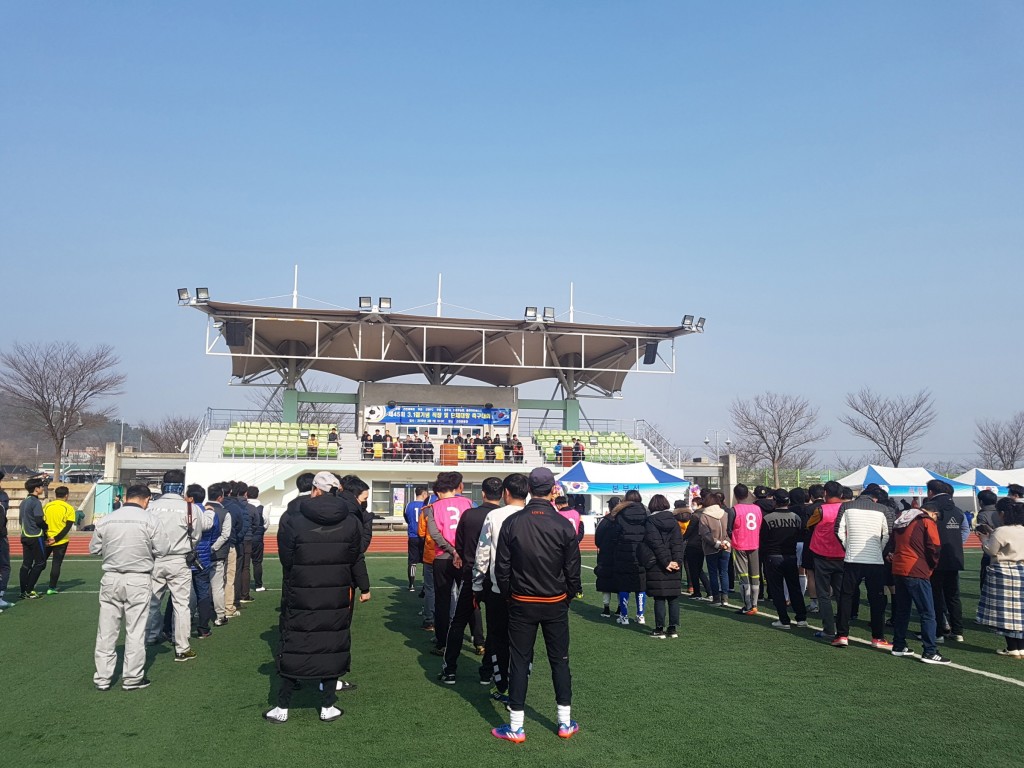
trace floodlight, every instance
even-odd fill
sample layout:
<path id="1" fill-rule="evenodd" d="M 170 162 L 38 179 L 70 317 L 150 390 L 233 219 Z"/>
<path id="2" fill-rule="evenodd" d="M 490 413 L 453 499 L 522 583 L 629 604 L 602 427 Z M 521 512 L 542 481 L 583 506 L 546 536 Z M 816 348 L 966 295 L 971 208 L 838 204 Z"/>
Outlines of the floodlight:
<path id="1" fill-rule="evenodd" d="M 196 301 L 203 303 L 208 303 L 210 298 L 209 289 L 208 287 L 200 287 L 196 289 Z"/>
<path id="2" fill-rule="evenodd" d="M 535 306 L 527 306 L 525 309 L 524 320 L 528 322 L 536 322 L 538 318 L 538 308 Z"/>
<path id="3" fill-rule="evenodd" d="M 552 307 L 543 307 L 543 322 L 553 322 L 555 319 L 555 309 Z"/>
<path id="4" fill-rule="evenodd" d="M 390 311 L 392 307 L 392 301 L 391 297 L 380 297 L 378 301 L 378 307 L 380 311 Z"/>
<path id="5" fill-rule="evenodd" d="M 178 300 L 179 304 L 187 303 L 191 301 L 191 296 L 187 288 L 177 288 Z"/>
<path id="6" fill-rule="evenodd" d="M 703 332 L 704 327 L 705 323 L 705 317 L 701 317 L 697 320 L 696 327 L 695 325 L 697 331 Z"/>
<path id="7" fill-rule="evenodd" d="M 360 296 L 358 300 L 358 306 L 360 311 L 372 311 L 372 298 L 369 296 Z"/>
<path id="8" fill-rule="evenodd" d="M 694 315 L 684 315 L 682 322 L 682 326 L 688 329 L 692 327 L 694 319 Z"/>

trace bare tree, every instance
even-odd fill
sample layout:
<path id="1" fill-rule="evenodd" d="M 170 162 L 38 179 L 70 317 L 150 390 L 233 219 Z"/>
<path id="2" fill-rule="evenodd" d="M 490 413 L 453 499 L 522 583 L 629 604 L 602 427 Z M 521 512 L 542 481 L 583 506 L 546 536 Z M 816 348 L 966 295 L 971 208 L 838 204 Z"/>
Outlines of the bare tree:
<path id="1" fill-rule="evenodd" d="M 929 469 L 945 477 L 952 478 L 965 472 L 969 468 L 963 461 L 951 460 L 935 460 L 929 462 Z"/>
<path id="2" fill-rule="evenodd" d="M 1013 469 L 1024 457 L 1024 410 L 1005 421 L 985 420 L 977 422 L 974 442 L 979 450 L 979 462 L 982 467 L 1003 470 Z"/>
<path id="3" fill-rule="evenodd" d="M 804 448 L 829 436 L 828 427 L 818 427 L 818 411 L 803 397 L 769 392 L 757 396 L 752 400 L 734 400 L 730 411 L 739 445 L 743 447 L 743 454 L 754 461 L 761 461 L 771 466 L 775 486 L 779 486 L 779 472 L 789 464 L 811 463 L 812 454 Z"/>
<path id="4" fill-rule="evenodd" d="M 16 341 L 10 349 L 0 352 L 0 392 L 8 396 L 8 401 L 18 412 L 27 425 L 40 430 L 52 440 L 54 449 L 54 478 L 59 480 L 64 443 L 68 437 L 81 430 L 104 423 L 114 412 L 114 406 L 99 407 L 96 401 L 120 394 L 126 377 L 115 370 L 120 362 L 111 345 L 100 345 L 85 351 L 73 342 L 53 342 L 46 344 L 23 344 Z"/>
<path id="5" fill-rule="evenodd" d="M 840 416 L 839 420 L 854 434 L 872 442 L 894 467 L 899 467 L 905 454 L 913 451 L 930 428 L 936 418 L 932 396 L 926 388 L 912 395 L 887 398 L 877 394 L 865 386 L 859 392 L 846 394 L 846 405 L 854 413 Z"/>
<path id="6" fill-rule="evenodd" d="M 176 453 L 186 441 L 192 438 L 201 420 L 200 417 L 190 416 L 173 415 L 165 417 L 158 422 L 152 424 L 143 422 L 138 426 L 145 439 L 151 443 L 157 452 L 168 453 Z"/>
<path id="7" fill-rule="evenodd" d="M 883 465 L 886 459 L 884 455 L 878 452 L 872 452 L 854 456 L 847 454 L 834 453 L 834 461 L 836 469 L 843 472 L 850 473 L 868 465 Z"/>

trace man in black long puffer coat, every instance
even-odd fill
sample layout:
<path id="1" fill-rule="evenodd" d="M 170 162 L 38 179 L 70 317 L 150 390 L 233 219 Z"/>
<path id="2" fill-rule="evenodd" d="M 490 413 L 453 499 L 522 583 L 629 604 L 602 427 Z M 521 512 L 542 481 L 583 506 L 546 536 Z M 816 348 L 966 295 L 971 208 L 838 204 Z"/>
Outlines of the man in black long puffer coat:
<path id="1" fill-rule="evenodd" d="M 276 659 L 280 682 L 276 707 L 263 714 L 270 723 L 286 723 L 291 696 L 301 679 L 320 680 L 322 693 L 320 720 L 326 722 L 336 720 L 344 713 L 335 706 L 337 680 L 348 671 L 350 664 L 350 630 L 354 588 L 359 587 L 361 603 L 370 599 L 370 587 L 364 559 L 360 557 L 368 543 L 359 510 L 349 494 L 338 496 L 339 481 L 332 473 L 320 472 L 314 478 L 311 496 L 300 501 L 298 513 L 285 516 L 278 531 L 279 555 L 284 573 L 279 642 Z"/>

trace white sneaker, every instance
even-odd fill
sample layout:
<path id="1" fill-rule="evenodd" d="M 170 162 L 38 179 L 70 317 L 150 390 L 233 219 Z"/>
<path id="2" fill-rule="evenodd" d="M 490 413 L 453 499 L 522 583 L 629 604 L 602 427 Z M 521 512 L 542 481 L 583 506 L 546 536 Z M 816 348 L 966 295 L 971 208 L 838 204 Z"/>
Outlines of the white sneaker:
<path id="1" fill-rule="evenodd" d="M 320 720 L 324 722 L 329 722 L 337 719 L 341 717 L 344 712 L 335 706 L 325 708 L 323 706 L 320 711 Z"/>
<path id="2" fill-rule="evenodd" d="M 257 592 L 265 592 L 266 590 L 266 588 L 262 586 L 258 587 L 256 587 L 254 591 Z"/>
<path id="3" fill-rule="evenodd" d="M 791 629 L 791 624 L 784 624 L 779 620 L 771 622 L 771 626 L 778 629 L 789 630 Z"/>
<path id="4" fill-rule="evenodd" d="M 639 614 L 636 619 L 636 622 L 641 625 L 645 625 L 645 618 L 644 614 Z"/>
<path id="5" fill-rule="evenodd" d="M 796 626 L 801 628 L 805 628 L 809 627 L 809 623 L 805 620 L 803 621 L 798 621 L 796 622 Z"/>
<path id="6" fill-rule="evenodd" d="M 619 615 L 616 619 L 617 623 L 621 625 L 629 625 L 629 617 Z"/>
<path id="7" fill-rule="evenodd" d="M 263 713 L 263 717 L 270 722 L 275 723 L 285 723 L 288 719 L 288 709 L 277 707 L 274 708 Z"/>
<path id="8" fill-rule="evenodd" d="M 2 598 L 0 598 L 0 610 L 12 607 L 12 604 L 6 601 Z"/>

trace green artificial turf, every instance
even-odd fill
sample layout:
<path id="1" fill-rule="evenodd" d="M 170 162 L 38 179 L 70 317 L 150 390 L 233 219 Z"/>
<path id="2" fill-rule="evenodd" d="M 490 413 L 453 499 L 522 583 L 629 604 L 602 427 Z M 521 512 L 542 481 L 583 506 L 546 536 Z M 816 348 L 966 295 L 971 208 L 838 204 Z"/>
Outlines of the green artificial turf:
<path id="1" fill-rule="evenodd" d="M 338 695 L 346 715 L 332 725 L 318 722 L 316 685 L 306 684 L 295 697 L 289 723 L 275 727 L 259 717 L 272 703 L 278 591 L 267 591 L 209 640 L 193 640 L 198 659 L 175 665 L 168 645 L 150 649 L 150 689 L 95 691 L 91 682 L 99 568 L 96 559 L 65 560 L 62 594 L 15 606 L 0 616 L 0 761 L 8 766 L 303 766 L 541 766 L 702 765 L 751 767 L 760 765 L 849 766 L 1021 765 L 1021 744 L 1013 715 L 1024 703 L 1024 688 L 957 669 L 932 667 L 857 645 L 840 651 L 814 640 L 810 630 L 771 630 L 769 617 L 748 618 L 684 599 L 679 640 L 655 640 L 646 636 L 651 627 L 621 627 L 600 616 L 591 571 L 585 571 L 586 597 L 572 606 L 573 715 L 583 730 L 568 742 L 556 737 L 553 688 L 540 644 L 527 702 L 525 745 L 498 742 L 488 734 L 507 714 L 477 681 L 477 658 L 466 644 L 455 687 L 437 683 L 440 660 L 428 654 L 432 634 L 420 630 L 419 600 L 406 590 L 404 555 L 369 556 L 374 599 L 357 606 L 353 632 L 353 669 L 349 677 L 360 689 Z M 973 627 L 978 555 L 972 552 L 964 579 L 967 642 L 940 649 L 958 663 L 1024 681 L 1024 664 L 994 655 L 1002 639 Z M 280 586 L 280 568 L 270 559 L 266 571 L 270 590 Z M 858 621 L 852 634 L 867 638 L 866 624 Z"/>

